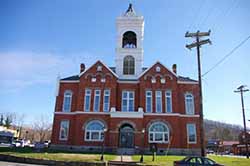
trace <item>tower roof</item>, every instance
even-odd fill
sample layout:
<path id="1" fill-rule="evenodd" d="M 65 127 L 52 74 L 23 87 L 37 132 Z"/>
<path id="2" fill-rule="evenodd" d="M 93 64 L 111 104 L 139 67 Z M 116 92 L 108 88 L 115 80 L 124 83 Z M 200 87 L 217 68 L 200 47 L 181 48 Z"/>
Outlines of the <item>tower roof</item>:
<path id="1" fill-rule="evenodd" d="M 133 7 L 132 3 L 130 3 L 128 8 L 125 14 L 125 16 L 135 16 L 136 14 L 133 8 Z"/>

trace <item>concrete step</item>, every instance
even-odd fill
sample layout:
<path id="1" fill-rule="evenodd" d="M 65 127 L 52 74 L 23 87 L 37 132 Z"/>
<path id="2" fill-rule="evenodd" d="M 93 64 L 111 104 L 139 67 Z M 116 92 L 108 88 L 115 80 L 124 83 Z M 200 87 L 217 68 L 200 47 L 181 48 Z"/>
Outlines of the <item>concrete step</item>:
<path id="1" fill-rule="evenodd" d="M 108 164 L 108 166 L 134 166 L 138 165 L 137 162 L 126 162 L 122 161 L 124 162 L 118 161 L 109 161 Z"/>
<path id="2" fill-rule="evenodd" d="M 131 155 L 135 154 L 135 149 L 133 148 L 118 148 L 117 150 L 117 154 L 122 155 L 120 154 L 127 155 Z"/>

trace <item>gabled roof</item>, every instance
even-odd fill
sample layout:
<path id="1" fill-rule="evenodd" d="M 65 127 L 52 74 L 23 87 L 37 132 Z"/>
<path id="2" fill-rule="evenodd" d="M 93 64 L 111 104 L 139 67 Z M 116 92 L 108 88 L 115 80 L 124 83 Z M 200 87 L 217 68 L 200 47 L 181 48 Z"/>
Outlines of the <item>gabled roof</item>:
<path id="1" fill-rule="evenodd" d="M 157 61 L 157 62 L 150 67 L 143 67 L 142 70 L 143 71 L 138 78 L 138 79 L 118 79 L 121 81 L 136 81 L 142 76 L 148 71 L 156 64 L 158 63 L 165 67 L 166 69 L 174 75 L 176 76 L 178 81 L 183 82 L 198 83 L 198 81 L 190 78 L 188 77 L 181 76 L 177 76 L 175 73 L 170 70 L 165 66 L 161 63 Z M 81 75 L 83 74 L 90 68 L 95 64 L 98 62 L 99 62 L 103 65 L 113 74 L 118 78 L 117 74 L 116 73 L 116 68 L 114 67 L 108 67 L 100 61 L 98 61 L 92 65 L 87 69 L 83 72 L 78 75 L 75 75 L 61 79 L 59 80 L 64 81 L 75 81 L 79 80 Z"/>
<path id="2" fill-rule="evenodd" d="M 79 74 L 79 78 L 80 77 L 85 73 L 92 67 L 98 63 L 100 63 L 111 72 L 114 76 L 118 78 L 118 76 L 112 69 L 107 66 L 102 62 L 99 60 L 85 70 Z"/>
<path id="3" fill-rule="evenodd" d="M 77 75 L 73 75 L 75 76 L 72 76 L 61 79 L 59 80 L 66 81 L 67 80 L 68 81 L 72 81 L 79 80 L 79 76 Z"/>
<path id="4" fill-rule="evenodd" d="M 152 66 L 144 69 L 146 70 L 142 70 L 144 71 L 138 76 L 138 79 L 141 77 L 150 70 L 153 66 L 157 64 L 157 63 L 161 65 L 165 68 L 176 77 L 179 77 L 175 74 L 177 73 L 175 73 L 171 70 L 166 67 L 166 66 L 161 63 L 161 62 L 158 61 L 152 65 L 150 65 Z"/>
<path id="5" fill-rule="evenodd" d="M 199 81 L 191 79 L 188 77 L 178 76 L 178 81 L 189 82 L 197 82 Z"/>

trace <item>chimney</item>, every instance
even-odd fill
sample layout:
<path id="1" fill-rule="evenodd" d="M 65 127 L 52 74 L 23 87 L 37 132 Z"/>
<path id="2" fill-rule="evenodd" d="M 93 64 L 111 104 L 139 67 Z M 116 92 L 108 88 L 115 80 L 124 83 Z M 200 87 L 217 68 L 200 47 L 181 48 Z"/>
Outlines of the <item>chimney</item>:
<path id="1" fill-rule="evenodd" d="M 85 65 L 86 64 L 82 63 L 80 65 L 80 73 L 82 73 L 85 69 Z"/>
<path id="2" fill-rule="evenodd" d="M 173 64 L 172 69 L 172 70 L 176 75 L 177 73 L 177 65 L 175 64 Z"/>

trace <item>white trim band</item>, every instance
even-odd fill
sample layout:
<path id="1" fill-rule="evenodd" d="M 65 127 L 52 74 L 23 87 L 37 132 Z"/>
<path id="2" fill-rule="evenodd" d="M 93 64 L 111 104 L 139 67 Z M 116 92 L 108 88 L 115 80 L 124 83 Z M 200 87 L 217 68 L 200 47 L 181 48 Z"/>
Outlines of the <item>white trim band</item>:
<path id="1" fill-rule="evenodd" d="M 187 117 L 201 117 L 197 114 L 193 115 L 182 114 L 178 113 L 153 113 L 135 112 L 123 112 L 119 111 L 111 112 L 90 112 L 77 111 L 73 112 L 54 112 L 54 114 L 63 115 L 70 115 L 85 114 L 102 115 L 109 115 L 114 118 L 143 118 L 143 116 L 170 116 Z"/>

